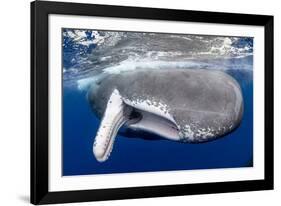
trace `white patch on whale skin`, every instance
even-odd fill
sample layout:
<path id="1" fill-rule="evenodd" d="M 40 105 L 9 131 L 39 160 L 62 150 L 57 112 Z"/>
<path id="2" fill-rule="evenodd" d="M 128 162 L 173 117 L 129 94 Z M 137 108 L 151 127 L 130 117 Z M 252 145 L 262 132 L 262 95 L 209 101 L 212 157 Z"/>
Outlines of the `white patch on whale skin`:
<path id="1" fill-rule="evenodd" d="M 212 128 L 208 127 L 209 128 L 204 129 L 206 128 L 198 129 L 198 133 L 197 135 L 203 139 L 207 139 L 215 136 L 214 131 Z"/>
<path id="2" fill-rule="evenodd" d="M 108 101 L 104 115 L 100 124 L 100 126 L 96 135 L 93 147 L 93 152 L 95 156 L 98 161 L 103 162 L 107 160 L 112 150 L 115 138 L 120 127 L 124 124 L 127 119 L 125 117 L 124 112 L 123 110 L 124 106 L 121 95 L 119 94 L 118 90 L 115 89 L 111 95 Z"/>
<path id="3" fill-rule="evenodd" d="M 181 140 L 185 142 L 186 141 L 194 141 L 195 138 L 194 131 L 193 132 L 190 125 L 185 125 L 181 130 L 179 133 Z"/>
<path id="4" fill-rule="evenodd" d="M 212 138 L 216 136 L 215 132 L 216 130 L 210 127 L 205 128 L 201 128 L 191 129 L 193 128 L 189 125 L 185 125 L 181 130 L 179 133 L 180 137 L 180 140 L 184 142 L 196 142 L 205 141 Z"/>

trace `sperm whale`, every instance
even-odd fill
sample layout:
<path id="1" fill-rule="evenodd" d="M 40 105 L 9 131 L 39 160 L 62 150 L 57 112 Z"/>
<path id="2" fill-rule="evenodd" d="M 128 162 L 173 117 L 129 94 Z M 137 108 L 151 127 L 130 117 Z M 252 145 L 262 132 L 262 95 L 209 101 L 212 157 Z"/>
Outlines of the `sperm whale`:
<path id="1" fill-rule="evenodd" d="M 93 148 L 94 155 L 99 162 L 103 162 L 108 159 L 113 148 L 114 142 L 119 129 L 124 126 L 134 131 L 145 131 L 160 136 L 169 140 L 191 143 L 200 143 L 213 140 L 223 136 L 232 131 L 240 124 L 243 114 L 243 98 L 240 86 L 235 79 L 223 72 L 214 70 L 198 69 L 165 69 L 151 70 L 139 69 L 106 76 L 102 81 L 95 82 L 88 92 L 88 99 L 91 107 L 94 112 L 101 120 L 101 122 L 94 141 Z"/>

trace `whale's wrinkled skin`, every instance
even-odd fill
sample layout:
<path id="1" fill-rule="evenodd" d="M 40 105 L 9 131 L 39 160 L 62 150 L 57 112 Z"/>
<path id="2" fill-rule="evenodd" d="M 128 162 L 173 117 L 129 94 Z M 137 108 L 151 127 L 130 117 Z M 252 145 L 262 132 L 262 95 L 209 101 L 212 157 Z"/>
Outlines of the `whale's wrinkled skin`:
<path id="1" fill-rule="evenodd" d="M 201 69 L 172 69 L 146 70 L 142 69 L 138 70 L 124 72 L 107 76 L 101 81 L 94 83 L 88 93 L 88 99 L 93 110 L 100 119 L 101 117 L 101 123 L 96 136 L 93 149 L 94 154 L 97 160 L 101 162 L 107 160 L 113 147 L 114 141 L 120 127 L 124 126 L 134 131 L 145 131 L 162 137 L 170 140 L 194 143 L 199 143 L 213 140 L 226 134 L 232 131 L 240 124 L 243 114 L 243 98 L 239 84 L 230 76 L 224 72 Z"/>

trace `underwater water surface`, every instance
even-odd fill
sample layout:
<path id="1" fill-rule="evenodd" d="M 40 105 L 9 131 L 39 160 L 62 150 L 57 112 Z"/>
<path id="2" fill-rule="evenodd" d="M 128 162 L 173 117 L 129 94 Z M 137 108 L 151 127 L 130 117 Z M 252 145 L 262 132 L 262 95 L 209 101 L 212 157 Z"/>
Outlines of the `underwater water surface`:
<path id="1" fill-rule="evenodd" d="M 253 39 L 246 37 L 216 37 L 192 35 L 178 35 L 123 32 L 113 32 L 86 30 L 63 29 L 63 35 L 63 106 L 63 176 L 76 175 L 122 173 L 202 169 L 245 167 L 253 167 L 253 58 Z M 101 163 L 96 160 L 93 154 L 93 143 L 100 121 L 92 111 L 87 98 L 87 92 L 92 82 L 102 79 L 105 75 L 137 69 L 144 67 L 150 69 L 196 68 L 217 69 L 226 72 L 237 80 L 241 87 L 244 100 L 244 113 L 242 121 L 238 128 L 229 134 L 216 140 L 204 143 L 193 144 L 176 142 L 162 139 L 150 140 L 135 136 L 129 137 L 117 136 L 109 159 Z"/>

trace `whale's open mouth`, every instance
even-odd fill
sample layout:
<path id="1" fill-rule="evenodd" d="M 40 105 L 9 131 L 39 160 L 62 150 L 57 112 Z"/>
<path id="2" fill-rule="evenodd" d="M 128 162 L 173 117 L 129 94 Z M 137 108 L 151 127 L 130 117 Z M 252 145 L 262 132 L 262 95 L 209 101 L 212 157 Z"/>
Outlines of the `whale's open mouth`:
<path id="1" fill-rule="evenodd" d="M 163 105 L 160 105 L 161 107 L 156 106 L 145 101 L 136 103 L 125 99 L 120 95 L 118 90 L 116 88 L 112 93 L 108 101 L 100 126 L 96 135 L 94 144 L 93 148 L 93 152 L 96 158 L 99 162 L 103 162 L 107 160 L 113 148 L 114 142 L 119 129 L 124 125 L 134 130 L 142 130 L 148 132 L 153 133 L 168 139 L 175 140 L 179 140 L 179 130 L 177 125 L 175 121 L 169 113 L 163 109 Z"/>
<path id="2" fill-rule="evenodd" d="M 174 122 L 169 120 L 169 119 L 151 112 L 148 112 L 144 110 L 137 110 L 136 108 L 135 113 L 138 113 L 141 117 L 139 120 L 134 123 L 127 124 L 127 126 L 131 129 L 136 130 L 140 130 L 155 134 L 164 138 L 172 140 L 179 140 L 179 134 L 178 136 L 179 131 L 178 126 Z"/>

